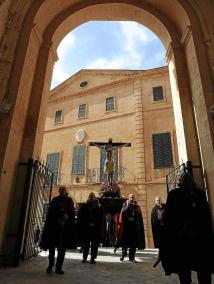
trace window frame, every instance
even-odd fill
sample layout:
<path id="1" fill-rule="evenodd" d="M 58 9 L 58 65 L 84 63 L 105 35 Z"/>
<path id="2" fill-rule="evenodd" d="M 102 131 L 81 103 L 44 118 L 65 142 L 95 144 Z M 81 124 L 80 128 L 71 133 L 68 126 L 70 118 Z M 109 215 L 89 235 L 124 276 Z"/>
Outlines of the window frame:
<path id="1" fill-rule="evenodd" d="M 106 97 L 105 102 L 105 112 L 107 113 L 115 111 L 115 97 L 113 96 L 109 96 L 111 97 Z M 107 100 L 109 99 L 113 99 L 113 109 L 109 110 L 107 110 Z"/>
<path id="2" fill-rule="evenodd" d="M 79 104 L 78 107 L 78 119 L 82 119 L 87 117 L 87 104 L 85 103 L 81 104 Z M 80 112 L 80 106 L 84 106 L 83 105 L 85 106 L 85 115 L 83 116 L 79 116 Z"/>
<path id="3" fill-rule="evenodd" d="M 152 87 L 152 99 L 153 103 L 157 103 L 164 102 L 165 101 L 165 97 L 164 86 L 162 85 L 159 85 Z M 158 88 L 160 88 L 161 86 L 162 92 L 162 99 L 155 100 L 155 91 L 154 90 Z"/>
<path id="4" fill-rule="evenodd" d="M 54 122 L 55 126 L 57 124 L 59 124 L 63 123 L 63 109 L 57 109 L 55 112 Z M 61 120 L 60 121 L 56 121 L 56 116 L 57 112 L 61 112 Z"/>

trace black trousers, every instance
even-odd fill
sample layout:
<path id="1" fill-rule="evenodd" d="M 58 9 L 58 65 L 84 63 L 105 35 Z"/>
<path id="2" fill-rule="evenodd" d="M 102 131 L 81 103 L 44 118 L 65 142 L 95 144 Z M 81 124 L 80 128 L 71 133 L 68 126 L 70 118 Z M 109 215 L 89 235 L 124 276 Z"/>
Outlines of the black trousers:
<path id="1" fill-rule="evenodd" d="M 99 243 L 98 241 L 91 241 L 87 240 L 82 243 L 83 245 L 83 259 L 87 260 L 87 258 L 89 253 L 90 245 L 91 247 L 91 260 L 97 259 L 96 258 L 98 253 L 98 249 Z"/>
<path id="2" fill-rule="evenodd" d="M 63 261 L 64 263 L 65 252 L 66 252 L 65 248 L 58 248 L 57 251 L 57 255 L 56 266 L 55 266 L 57 270 L 61 270 L 62 269 Z M 49 266 L 52 267 L 54 266 L 55 262 L 55 252 L 56 248 L 54 247 L 50 247 L 49 250 Z"/>
<path id="3" fill-rule="evenodd" d="M 207 272 L 208 271 L 200 270 L 202 271 L 197 271 L 197 276 L 199 284 L 211 284 L 211 273 Z M 179 272 L 178 275 L 179 279 L 181 284 L 190 284 L 192 283 L 191 276 L 191 270 L 187 270 L 185 271 Z"/>
<path id="4" fill-rule="evenodd" d="M 130 247 L 129 250 L 129 260 L 132 261 L 135 259 L 136 248 L 134 247 Z M 123 259 L 126 255 L 127 257 L 127 247 L 122 247 L 122 257 Z"/>

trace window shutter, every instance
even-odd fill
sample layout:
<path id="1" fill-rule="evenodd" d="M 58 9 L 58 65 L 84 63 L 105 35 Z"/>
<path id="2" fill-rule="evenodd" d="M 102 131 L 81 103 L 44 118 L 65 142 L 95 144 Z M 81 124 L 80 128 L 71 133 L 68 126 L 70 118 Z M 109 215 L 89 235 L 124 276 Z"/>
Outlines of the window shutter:
<path id="1" fill-rule="evenodd" d="M 153 137 L 153 149 L 154 163 L 154 167 L 157 168 L 162 168 L 169 167 L 173 166 L 173 158 L 172 151 L 171 138 L 170 133 L 162 133 L 160 134 L 153 134 L 152 139 Z"/>
<path id="2" fill-rule="evenodd" d="M 49 207 L 49 203 L 44 203 L 43 206 L 42 218 L 42 222 L 45 222 L 48 212 Z"/>
<path id="3" fill-rule="evenodd" d="M 56 185 L 58 180 L 58 176 L 59 162 L 60 154 L 59 152 L 57 153 L 51 153 L 47 155 L 47 160 L 46 165 L 48 169 L 53 172 L 53 185 Z"/>
<path id="4" fill-rule="evenodd" d="M 86 149 L 86 145 L 75 145 L 73 148 L 72 168 L 72 174 L 77 175 L 83 175 L 85 170 L 85 159 Z"/>

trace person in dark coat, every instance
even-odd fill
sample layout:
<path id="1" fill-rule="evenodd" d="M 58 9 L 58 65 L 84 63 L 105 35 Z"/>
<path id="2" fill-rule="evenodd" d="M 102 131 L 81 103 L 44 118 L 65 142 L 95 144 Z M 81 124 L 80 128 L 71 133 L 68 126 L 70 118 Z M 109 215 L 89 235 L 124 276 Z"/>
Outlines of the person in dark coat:
<path id="1" fill-rule="evenodd" d="M 86 263 L 88 257 L 90 246 L 91 248 L 91 256 L 90 263 L 97 264 L 95 260 L 97 257 L 99 244 L 105 239 L 106 227 L 105 216 L 103 208 L 100 205 L 98 200 L 92 191 L 89 195 L 86 203 L 82 204 L 78 212 L 77 223 L 78 236 L 78 240 L 82 245 L 83 258 L 82 263 Z"/>
<path id="2" fill-rule="evenodd" d="M 181 176 L 179 187 L 174 189 L 169 192 L 166 204 L 164 219 L 163 232 L 161 237 L 159 253 L 162 264 L 166 274 L 177 273 L 181 284 L 191 284 L 191 271 L 196 271 L 199 284 L 211 284 L 211 274 L 213 262 L 211 259 L 213 258 L 212 253 L 213 244 L 212 225 L 209 205 L 207 201 L 205 192 L 202 190 L 197 188 L 194 182 L 191 174 L 186 173 Z"/>
<path id="3" fill-rule="evenodd" d="M 120 217 L 118 233 L 118 237 L 117 237 L 119 245 L 122 247 L 122 256 L 120 259 L 122 262 L 127 254 L 127 250 L 129 247 L 129 261 L 133 262 L 137 262 L 135 258 L 136 249 L 145 249 L 145 239 L 143 219 L 142 215 L 141 210 L 135 199 L 135 195 L 131 194 L 128 200 L 124 202 L 123 206 L 120 213 Z"/>
<path id="4" fill-rule="evenodd" d="M 153 238 L 154 246 L 155 248 L 159 248 L 160 238 L 163 225 L 163 221 L 165 209 L 165 205 L 162 202 L 161 198 L 158 196 L 156 196 L 155 201 L 155 205 L 152 210 L 151 213 L 151 222 Z"/>
<path id="5" fill-rule="evenodd" d="M 57 257 L 55 268 L 55 272 L 59 274 L 64 274 L 62 267 L 66 250 L 67 249 L 73 249 L 76 247 L 75 234 L 75 215 L 74 204 L 72 198 L 68 197 L 67 190 L 65 186 L 59 186 L 59 195 L 53 198 L 51 202 L 49 207 L 48 212 L 41 239 L 40 245 L 41 249 L 45 250 L 49 250 L 49 263 L 48 267 L 46 271 L 48 273 L 52 272 L 55 260 L 55 249 L 57 248 L 58 252 Z"/>

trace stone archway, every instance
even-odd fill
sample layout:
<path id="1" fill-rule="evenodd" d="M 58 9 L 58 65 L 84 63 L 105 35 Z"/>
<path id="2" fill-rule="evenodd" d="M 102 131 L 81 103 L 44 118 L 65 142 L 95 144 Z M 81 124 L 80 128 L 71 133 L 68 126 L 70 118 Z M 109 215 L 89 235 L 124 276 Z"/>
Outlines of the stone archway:
<path id="1" fill-rule="evenodd" d="M 213 126 L 212 109 L 214 104 L 213 89 L 213 40 L 210 36 L 213 31 L 212 14 L 214 7 L 207 1 L 201 4 L 190 1 L 181 0 L 173 1 L 156 1 L 148 0 L 141 3 L 135 0 L 99 0 L 73 1 L 61 0 L 60 4 L 53 5 L 50 0 L 43 1 L 39 0 L 26 4 L 24 0 L 17 1 L 12 5 L 10 0 L 4 0 L 1 10 L 7 17 L 0 15 L 5 25 L 1 31 L 2 37 L 1 55 L 4 73 L 1 74 L 0 80 L 2 84 L 0 122 L 1 141 L 0 162 L 1 176 L 0 185 L 2 194 L 0 198 L 4 200 L 0 213 L 0 247 L 2 247 L 7 233 L 11 234 L 11 227 L 6 216 L 10 216 L 13 208 L 13 197 L 22 198 L 23 178 L 22 172 L 17 171 L 17 163 L 31 158 L 37 158 L 40 150 L 41 141 L 53 65 L 56 59 L 56 49 L 60 41 L 71 29 L 89 20 L 133 20 L 145 25 L 159 36 L 167 50 L 166 58 L 168 62 L 173 96 L 173 100 L 176 122 L 178 144 L 180 161 L 192 160 L 194 164 L 201 164 L 201 158 L 205 170 L 212 202 L 212 208 L 214 208 L 214 195 L 212 190 L 214 186 L 213 139 L 214 132 Z M 15 214 L 18 222 L 20 208 L 17 206 Z"/>

